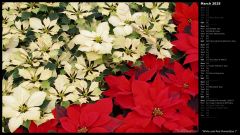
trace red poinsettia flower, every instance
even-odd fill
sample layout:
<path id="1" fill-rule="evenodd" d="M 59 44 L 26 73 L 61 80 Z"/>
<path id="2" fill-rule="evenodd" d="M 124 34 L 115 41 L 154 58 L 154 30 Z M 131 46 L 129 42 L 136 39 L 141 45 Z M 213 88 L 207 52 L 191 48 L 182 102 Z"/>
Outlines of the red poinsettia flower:
<path id="1" fill-rule="evenodd" d="M 184 3 L 180 2 L 176 2 L 175 12 L 173 16 L 174 20 L 176 20 L 178 24 L 178 32 L 184 32 L 185 28 L 194 21 L 198 21 L 198 6 L 196 2 L 192 3 L 190 6 Z"/>
<path id="2" fill-rule="evenodd" d="M 116 122 L 114 126 L 113 118 L 109 116 L 112 111 L 112 99 L 110 98 L 104 98 L 106 99 L 102 99 L 97 102 L 93 104 L 92 104 L 72 105 L 67 108 L 67 117 L 64 117 L 60 118 L 60 123 L 61 121 L 62 126 L 66 131 L 75 133 L 77 132 L 82 133 L 86 133 L 86 132 L 90 133 L 97 132 L 111 132 L 115 129 Z"/>
<path id="3" fill-rule="evenodd" d="M 134 100 L 135 106 L 137 107 L 134 107 L 132 112 L 129 112 L 125 119 L 124 120 L 124 124 L 117 130 L 120 131 L 124 129 L 126 130 L 127 127 L 132 128 L 128 130 L 144 129 L 144 131 L 151 132 L 158 132 L 175 131 L 185 129 L 194 123 L 191 120 L 184 117 L 180 114 L 177 111 L 177 106 L 184 102 L 179 98 L 177 99 L 173 99 L 169 96 L 169 92 L 168 87 L 165 86 L 164 83 L 161 83 L 161 78 L 159 74 L 158 73 L 153 83 L 150 84 L 146 82 L 138 80 L 134 80 L 132 85 L 132 89 Z M 185 124 L 182 124 L 181 121 L 185 121 Z M 136 125 L 134 126 L 128 126 L 130 125 Z"/>
<path id="4" fill-rule="evenodd" d="M 108 90 L 103 92 L 104 95 L 114 98 L 115 104 L 119 105 L 120 106 L 125 109 L 130 109 L 135 106 L 134 105 L 134 104 L 132 96 L 131 88 L 131 84 L 130 80 L 127 80 L 126 77 L 122 76 L 114 76 L 110 75 L 105 77 L 105 81 L 106 81 L 109 87 L 109 89 Z"/>
<path id="5" fill-rule="evenodd" d="M 185 60 L 184 63 L 185 64 L 191 63 L 190 64 L 192 69 L 195 73 L 198 72 L 198 23 L 197 21 L 193 21 L 191 25 L 191 34 L 181 33 L 175 34 L 178 40 L 173 41 L 172 44 L 174 44 L 176 48 L 183 52 L 187 55 Z"/>
<path id="6" fill-rule="evenodd" d="M 188 95 L 195 96 L 198 94 L 198 80 L 196 76 L 194 74 L 190 69 L 184 69 L 180 63 L 176 62 L 174 64 L 173 71 L 174 69 L 174 74 L 167 74 L 168 78 L 169 79 L 171 83 L 170 90 L 173 91 L 179 92 L 186 95 L 181 95 L 183 96 L 187 96 L 186 98 L 188 101 L 189 97 Z"/>
<path id="7" fill-rule="evenodd" d="M 144 81 L 148 81 L 149 80 L 153 77 L 155 73 L 160 71 L 163 67 L 168 65 L 170 60 L 169 58 L 163 59 L 158 59 L 157 56 L 153 55 L 154 54 L 147 53 L 147 54 L 142 57 L 141 56 L 142 65 L 139 67 L 135 67 L 124 73 L 125 74 L 132 77 L 134 76 L 135 78 L 136 79 Z"/>
<path id="8" fill-rule="evenodd" d="M 46 133 L 53 132 L 57 132 L 57 125 L 58 121 L 57 123 L 56 119 L 52 119 L 38 126 L 32 121 L 29 128 L 29 133 Z"/>

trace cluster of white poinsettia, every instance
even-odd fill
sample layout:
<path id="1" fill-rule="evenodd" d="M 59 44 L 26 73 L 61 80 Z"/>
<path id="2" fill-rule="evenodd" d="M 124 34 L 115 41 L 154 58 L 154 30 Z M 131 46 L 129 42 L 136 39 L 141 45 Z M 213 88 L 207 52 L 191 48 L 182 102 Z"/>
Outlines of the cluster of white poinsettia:
<path id="1" fill-rule="evenodd" d="M 150 3 L 81 3 L 77 2 L 63 3 L 56 2 L 52 3 L 41 2 L 35 3 L 16 2 L 18 3 L 7 2 L 2 5 L 2 40 L 3 56 L 2 63 L 2 67 L 5 73 L 2 81 L 3 85 L 2 93 L 3 97 L 3 119 L 8 121 L 8 128 L 12 133 L 21 125 L 25 125 L 24 122 L 32 120 L 38 125 L 53 118 L 51 111 L 57 103 L 62 105 L 71 104 L 79 104 L 96 101 L 101 98 L 100 82 L 96 78 L 100 76 L 110 65 L 117 65 L 124 62 L 131 62 L 135 63 L 140 57 L 147 53 L 155 54 L 161 59 L 167 57 L 171 58 L 171 49 L 173 45 L 166 37 L 166 33 L 170 33 L 175 32 L 175 26 L 172 22 L 172 13 L 169 9 L 170 3 L 166 2 Z M 102 57 L 108 57 L 107 62 Z M 57 17 L 51 16 L 56 15 Z"/>

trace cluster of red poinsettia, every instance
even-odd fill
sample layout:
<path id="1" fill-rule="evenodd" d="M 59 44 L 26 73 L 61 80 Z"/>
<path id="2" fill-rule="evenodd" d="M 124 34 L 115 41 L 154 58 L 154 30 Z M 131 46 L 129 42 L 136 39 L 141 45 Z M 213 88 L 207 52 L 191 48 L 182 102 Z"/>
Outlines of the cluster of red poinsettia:
<path id="1" fill-rule="evenodd" d="M 187 55 L 186 56 L 183 63 L 170 59 L 165 59 L 161 60 L 151 54 L 147 54 L 141 58 L 142 64 L 140 67 L 133 67 L 128 71 L 118 76 L 109 75 L 104 78 L 109 88 L 103 93 L 105 97 L 97 102 L 79 105 L 71 105 L 67 108 L 57 106 L 52 112 L 55 118 L 44 123 L 38 126 L 32 121 L 29 128 L 29 133 L 40 132 L 78 132 L 82 133 L 105 132 L 185 132 L 193 132 L 197 130 L 198 124 L 198 116 L 196 104 L 194 104 L 194 100 L 196 101 L 198 94 L 198 79 L 197 75 L 198 69 L 198 5 L 195 3 L 189 5 L 182 3 L 176 3 L 176 8 L 174 16 L 174 20 L 178 26 L 178 33 L 174 36 L 178 39 L 172 42 L 176 51 L 180 51 Z M 118 113 L 112 114 L 116 107 L 118 107 Z M 22 128 L 20 128 L 15 132 L 23 132 Z M 130 62 L 128 66 L 132 66 Z"/>
<path id="2" fill-rule="evenodd" d="M 183 52 L 187 55 L 185 61 L 184 60 L 184 65 L 186 64 L 190 64 L 190 66 L 193 72 L 197 73 L 198 71 L 198 7 L 197 3 L 193 3 L 190 5 L 188 5 L 184 3 L 178 2 L 180 3 L 176 3 L 175 14 L 173 15 L 174 19 L 178 25 L 177 28 L 178 28 L 178 32 L 175 36 L 177 37 L 177 40 L 171 43 L 174 44 L 177 49 Z"/>

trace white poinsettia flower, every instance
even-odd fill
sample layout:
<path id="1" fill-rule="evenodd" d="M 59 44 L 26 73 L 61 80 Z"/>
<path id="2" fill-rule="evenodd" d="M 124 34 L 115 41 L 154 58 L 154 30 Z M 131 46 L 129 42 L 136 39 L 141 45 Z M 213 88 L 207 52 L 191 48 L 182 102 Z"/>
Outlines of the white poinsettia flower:
<path id="1" fill-rule="evenodd" d="M 42 22 L 39 18 L 33 17 L 29 19 L 29 23 L 31 28 L 34 30 L 31 30 L 37 33 L 44 33 L 52 35 L 58 34 L 56 33 L 58 32 L 60 28 L 57 24 L 57 20 L 59 19 L 52 20 L 51 21 L 49 17 L 44 19 L 43 20 Z"/>
<path id="2" fill-rule="evenodd" d="M 20 40 L 24 40 L 26 37 L 27 30 L 29 27 L 29 21 L 26 20 L 22 22 L 19 20 L 20 21 L 15 21 L 15 27 L 11 27 L 10 32 L 16 36 L 17 34 L 17 38 L 18 36 Z"/>
<path id="3" fill-rule="evenodd" d="M 144 2 L 145 6 L 150 9 L 156 9 L 154 8 L 163 9 L 168 9 L 169 5 L 169 2 Z"/>
<path id="4" fill-rule="evenodd" d="M 13 54 L 14 50 L 18 50 L 15 48 L 17 47 L 19 43 L 19 39 L 18 37 L 11 34 L 7 34 L 9 35 L 3 36 L 2 45 L 3 49 L 2 54 L 2 58 L 3 64 L 2 68 L 4 69 L 11 70 L 12 68 L 11 64 L 12 65 L 10 58 L 11 54 Z"/>
<path id="5" fill-rule="evenodd" d="M 18 51 L 18 49 L 14 48 L 16 49 L 8 49 L 7 51 L 3 51 L 2 54 L 2 63 L 3 61 L 2 65 L 2 69 L 4 69 L 8 71 L 14 70 L 12 69 L 15 68 L 15 65 L 19 65 L 24 63 L 25 62 L 25 58 L 27 57 L 18 57 L 14 58 L 13 56 L 15 55 L 15 56 L 18 54 L 14 53 Z M 19 58 L 18 60 L 16 59 Z"/>
<path id="6" fill-rule="evenodd" d="M 158 22 L 152 21 L 151 20 L 149 14 L 148 14 L 144 12 L 137 12 L 139 13 L 135 13 L 133 16 L 135 23 L 132 24 L 132 25 L 136 32 L 140 34 L 141 36 L 146 38 L 148 41 L 148 38 L 152 38 L 150 37 L 157 38 L 163 38 L 164 36 L 163 27 L 164 25 Z"/>
<path id="7" fill-rule="evenodd" d="M 40 11 L 40 7 L 43 5 L 39 3 L 41 2 L 26 2 L 25 1 L 26 5 L 25 11 L 27 12 L 31 12 L 36 14 Z"/>
<path id="8" fill-rule="evenodd" d="M 2 80 L 2 94 L 4 95 L 8 95 L 12 93 L 13 91 L 12 84 L 13 86 L 13 76 L 12 75 L 8 77 L 7 80 L 5 79 Z"/>
<path id="9" fill-rule="evenodd" d="M 13 34 L 9 34 L 5 36 L 3 36 L 3 40 L 1 41 L 3 41 L 2 46 L 3 44 L 3 50 L 8 50 L 9 49 L 16 48 L 17 47 L 19 43 L 19 39 L 18 36 L 17 36 Z"/>
<path id="10" fill-rule="evenodd" d="M 39 91 L 31 93 L 27 90 L 21 87 L 17 87 L 13 89 L 13 94 L 8 96 L 3 96 L 3 108 L 2 113 L 3 117 L 8 118 L 10 118 L 8 125 L 9 128 L 11 132 L 14 132 L 17 128 L 23 124 L 23 121 L 30 120 L 37 120 L 40 118 L 40 114 L 41 112 L 39 106 L 41 106 L 44 100 L 45 100 L 46 94 L 45 92 Z"/>
<path id="11" fill-rule="evenodd" d="M 40 53 L 34 52 L 33 51 L 31 55 L 27 52 L 28 51 L 22 48 L 14 48 L 12 49 L 8 52 L 7 53 L 3 53 L 3 61 L 5 62 L 9 62 L 11 66 L 12 65 L 16 66 L 31 67 L 37 67 L 39 66 L 42 61 L 43 63 L 43 61 L 40 56 Z"/>
<path id="12" fill-rule="evenodd" d="M 133 32 L 133 28 L 132 28 L 131 24 L 133 20 L 130 10 L 129 6 L 127 4 L 123 3 L 119 3 L 117 7 L 116 13 L 116 17 L 115 15 L 111 15 L 108 21 L 109 21 L 109 23 L 113 25 L 115 28 L 113 30 L 115 35 L 120 36 L 126 36 L 132 33 Z"/>
<path id="13" fill-rule="evenodd" d="M 98 54 L 110 54 L 112 49 L 112 42 L 113 38 L 109 36 L 109 30 L 110 30 L 108 22 L 103 22 L 99 24 L 98 25 L 96 31 L 97 32 L 92 32 L 85 30 L 80 30 L 80 34 L 74 37 L 73 42 L 76 44 L 80 44 L 79 50 L 85 52 L 95 52 Z"/>
<path id="14" fill-rule="evenodd" d="M 80 104 L 84 103 L 88 103 L 90 101 L 95 101 L 100 99 L 100 97 L 98 96 L 100 96 L 102 92 L 99 88 L 99 84 L 98 82 L 94 82 L 94 81 L 89 83 L 89 85 L 86 81 L 82 80 L 77 80 L 74 84 L 76 87 L 77 92 L 78 90 L 78 100 L 80 103 Z"/>
<path id="15" fill-rule="evenodd" d="M 37 42 L 31 42 L 28 48 L 33 52 L 37 53 L 41 53 L 40 54 L 43 59 L 43 60 L 48 61 L 51 57 L 51 53 L 55 53 L 54 52 L 59 50 L 64 44 L 65 43 L 61 41 L 59 42 L 55 42 L 53 41 L 51 36 L 48 34 L 42 34 L 37 40 Z"/>
<path id="16" fill-rule="evenodd" d="M 66 64 L 64 63 L 69 63 L 73 61 L 73 59 L 72 55 L 70 51 L 65 51 L 60 54 L 62 55 L 59 55 L 59 51 L 57 50 L 52 50 L 54 51 L 50 51 L 49 54 L 50 58 L 56 61 L 55 63 L 57 63 L 57 68 L 60 68 L 64 66 Z"/>
<path id="17" fill-rule="evenodd" d="M 16 11 L 18 14 L 22 9 L 27 8 L 27 4 L 26 6 L 27 2 L 6 2 L 8 3 L 4 4 L 3 8 L 4 6 L 4 9 L 10 8 L 9 9 Z"/>
<path id="18" fill-rule="evenodd" d="M 9 11 L 9 16 L 21 17 L 22 15 L 23 10 L 27 7 L 26 4 L 28 2 L 6 2 L 5 4 L 4 2 L 3 8 Z"/>
<path id="19" fill-rule="evenodd" d="M 67 76 L 63 75 L 58 75 L 58 76 L 54 83 L 55 88 L 52 87 L 48 90 L 49 94 L 49 99 L 51 99 L 53 101 L 59 100 L 62 101 L 71 101 L 73 102 L 77 100 L 78 96 L 76 93 L 76 89 L 74 85 L 70 84 L 70 82 Z"/>
<path id="20" fill-rule="evenodd" d="M 100 75 L 100 73 L 102 73 L 106 68 L 104 64 L 100 64 L 94 61 L 88 61 L 82 56 L 78 57 L 77 56 L 77 61 L 75 65 L 75 66 L 78 70 L 78 72 L 76 78 L 81 79 L 93 80 L 94 79 Z"/>
<path id="21" fill-rule="evenodd" d="M 98 2 L 97 4 L 99 8 L 98 7 L 98 11 L 104 15 L 108 15 L 107 16 L 112 13 L 116 12 L 118 3 L 114 2 L 103 2 L 105 3 L 101 2 Z"/>
<path id="22" fill-rule="evenodd" d="M 2 53 L 3 61 L 2 59 L 3 63 L 3 67 L 1 68 L 8 70 L 6 71 L 10 71 L 12 70 L 17 66 L 29 67 L 33 66 L 34 67 L 39 66 L 39 65 L 41 61 L 42 60 L 36 59 L 36 57 L 34 56 L 30 57 L 26 50 L 25 50 L 21 48 L 12 48 L 2 52 L 3 54 Z"/>
<path id="23" fill-rule="evenodd" d="M 166 21 L 164 20 L 162 20 L 163 14 L 159 14 L 162 12 L 164 12 L 168 9 L 169 5 L 169 2 L 145 2 L 145 6 L 151 10 L 151 16 L 154 17 L 150 20 L 152 21 L 156 21 L 154 20 L 160 19 L 157 21 Z M 169 20 L 165 20 L 167 21 L 169 21 Z"/>
<path id="24" fill-rule="evenodd" d="M 172 43 L 166 39 L 162 39 L 161 43 L 160 44 L 156 44 L 150 47 L 152 48 L 149 50 L 149 53 L 153 54 L 158 56 L 158 58 L 163 59 L 167 57 L 167 58 L 171 58 L 170 48 L 171 49 L 173 45 L 174 44 L 170 44 Z"/>
<path id="25" fill-rule="evenodd" d="M 176 29 L 176 25 L 174 24 L 169 24 L 165 26 L 164 25 L 164 29 L 171 33 L 176 32 L 175 27 Z"/>
<path id="26" fill-rule="evenodd" d="M 62 13 L 65 13 L 68 17 L 69 18 L 76 21 L 77 19 L 81 19 L 88 16 L 92 14 L 91 10 L 94 8 L 92 7 L 91 3 L 81 2 L 68 2 L 70 3 L 66 6 L 66 10 Z"/>
<path id="27" fill-rule="evenodd" d="M 2 12 L 2 24 L 3 28 L 7 28 L 8 26 L 8 28 L 13 25 L 15 20 L 17 16 L 18 15 L 13 14 L 8 10 L 7 9 L 3 9 Z M 4 6 L 6 3 L 3 4 L 3 5 Z"/>
<path id="28" fill-rule="evenodd" d="M 70 78 L 70 82 L 73 83 L 77 80 L 77 74 L 81 72 L 76 68 L 74 63 L 72 64 L 68 63 L 70 62 L 65 62 L 63 63 L 64 65 L 64 71 L 66 72 L 66 76 L 67 76 L 69 80 Z"/>
<path id="29" fill-rule="evenodd" d="M 133 39 L 121 37 L 119 38 L 117 38 L 114 43 L 114 48 L 117 49 L 113 54 L 114 61 L 130 61 L 134 62 L 138 59 L 145 54 L 146 47 L 141 43 L 139 39 Z"/>
<path id="30" fill-rule="evenodd" d="M 175 27 L 176 27 L 171 20 L 172 20 L 172 13 L 167 10 L 169 6 L 169 2 L 147 3 L 149 2 L 145 3 L 145 6 L 151 9 L 151 14 L 149 14 L 149 18 L 150 22 L 151 22 L 158 27 L 154 28 L 152 28 L 156 30 L 160 28 L 160 29 L 164 29 L 163 28 L 171 33 L 174 32 L 175 32 Z"/>
<path id="31" fill-rule="evenodd" d="M 25 79 L 26 80 L 32 83 L 34 83 L 34 86 L 38 88 L 39 88 L 41 84 L 40 83 L 39 81 L 46 80 L 50 78 L 53 74 L 53 71 L 52 71 L 48 69 L 44 69 L 44 67 L 40 67 L 36 69 L 34 68 L 29 68 L 25 69 L 27 68 L 18 69 L 19 73 L 19 75 Z"/>

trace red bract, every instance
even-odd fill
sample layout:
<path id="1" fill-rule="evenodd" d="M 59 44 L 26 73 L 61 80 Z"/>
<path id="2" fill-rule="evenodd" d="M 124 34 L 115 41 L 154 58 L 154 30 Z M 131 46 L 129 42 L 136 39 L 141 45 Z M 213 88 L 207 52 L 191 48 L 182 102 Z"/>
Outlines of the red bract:
<path id="1" fill-rule="evenodd" d="M 135 113 L 129 113 L 127 117 L 128 118 L 125 118 L 122 125 L 116 129 L 116 132 L 119 133 L 144 133 L 149 132 L 147 133 L 154 132 L 158 132 L 163 131 L 158 128 L 160 127 L 157 127 L 154 123 L 153 125 L 151 121 L 146 127 L 142 127 L 141 125 L 136 123 L 136 120 L 138 123 L 139 119 L 133 115 L 139 115 Z M 141 117 L 140 115 L 139 117 Z M 134 121 L 135 119 L 135 123 Z"/>
<path id="2" fill-rule="evenodd" d="M 176 3 L 175 12 L 173 16 L 174 20 L 176 20 L 178 24 L 178 32 L 184 32 L 185 27 L 192 23 L 193 21 L 197 21 L 198 19 L 198 7 L 197 3 L 192 3 L 190 6 L 186 4 L 181 2 L 178 2 Z"/>
<path id="3" fill-rule="evenodd" d="M 128 80 L 123 76 L 114 76 L 110 75 L 106 77 L 105 76 L 105 81 L 106 81 L 109 87 L 109 89 L 107 91 L 103 92 L 104 95 L 115 98 L 115 103 L 123 108 L 130 109 L 135 106 L 134 105 L 134 104 L 132 96 L 131 86 L 131 82 Z"/>
<path id="4" fill-rule="evenodd" d="M 176 48 L 183 52 L 187 54 L 185 61 L 184 59 L 184 64 L 186 64 L 190 63 L 192 69 L 195 73 L 198 72 L 198 39 L 198 22 L 194 21 L 193 21 L 191 25 L 191 36 L 190 34 L 182 33 L 175 34 L 178 40 L 173 41 L 172 44 L 174 44 Z"/>
<path id="5" fill-rule="evenodd" d="M 104 98 L 106 99 L 102 99 L 97 102 L 93 104 L 91 104 L 73 105 L 67 108 L 67 117 L 60 118 L 60 121 L 63 127 L 66 131 L 76 133 L 76 132 L 83 133 L 90 132 L 88 133 L 99 132 L 112 132 L 113 129 L 114 131 L 114 125 L 110 125 L 108 124 L 113 124 L 112 120 L 114 119 L 109 116 L 112 111 L 112 99 L 110 98 Z"/>
<path id="6" fill-rule="evenodd" d="M 167 74 L 168 78 L 169 78 L 171 83 L 170 90 L 172 91 L 176 91 L 182 93 L 180 94 L 184 94 L 181 96 L 187 96 L 187 100 L 189 97 L 188 95 L 195 96 L 198 94 L 198 79 L 197 79 L 192 71 L 188 69 L 185 69 L 177 62 L 174 63 L 174 67 L 173 69 L 175 74 Z"/>
<path id="7" fill-rule="evenodd" d="M 188 116 L 189 120 L 190 118 L 194 124 L 192 126 L 196 126 L 197 128 L 198 124 L 198 113 L 196 112 L 186 104 L 180 104 L 182 105 L 178 106 L 178 110 L 180 114 Z M 194 127 L 190 127 L 192 128 Z"/>
<path id="8" fill-rule="evenodd" d="M 147 69 L 151 69 L 155 68 L 159 70 L 164 66 L 164 61 L 161 59 L 157 59 L 157 56 L 156 56 L 152 54 L 148 53 L 149 54 L 144 55 L 141 59 Z"/>
<path id="9" fill-rule="evenodd" d="M 18 129 L 13 132 L 15 133 L 24 133 L 24 129 L 21 127 L 18 128 Z"/>
<path id="10" fill-rule="evenodd" d="M 57 132 L 57 125 L 58 121 L 57 123 L 56 119 L 51 119 L 53 120 L 50 120 L 38 126 L 32 121 L 29 128 L 29 133 L 44 133 L 53 132 Z"/>

